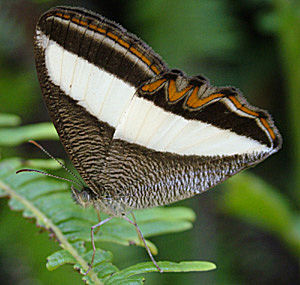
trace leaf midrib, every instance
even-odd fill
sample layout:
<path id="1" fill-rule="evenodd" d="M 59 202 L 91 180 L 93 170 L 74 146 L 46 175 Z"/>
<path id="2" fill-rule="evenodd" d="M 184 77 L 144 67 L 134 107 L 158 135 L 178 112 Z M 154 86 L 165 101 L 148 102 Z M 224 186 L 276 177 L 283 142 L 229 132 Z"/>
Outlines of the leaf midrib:
<path id="1" fill-rule="evenodd" d="M 0 188 L 7 192 L 9 196 L 15 199 L 21 203 L 34 214 L 35 217 L 43 222 L 47 229 L 51 229 L 54 233 L 60 244 L 63 249 L 67 250 L 82 267 L 86 271 L 88 268 L 88 263 L 81 257 L 79 253 L 68 241 L 60 229 L 47 218 L 42 212 L 26 199 L 21 196 L 15 192 L 12 188 L 0 180 Z M 89 273 L 89 276 L 94 283 L 98 285 L 102 285 L 103 284 L 99 279 L 96 274 L 92 269 Z"/>

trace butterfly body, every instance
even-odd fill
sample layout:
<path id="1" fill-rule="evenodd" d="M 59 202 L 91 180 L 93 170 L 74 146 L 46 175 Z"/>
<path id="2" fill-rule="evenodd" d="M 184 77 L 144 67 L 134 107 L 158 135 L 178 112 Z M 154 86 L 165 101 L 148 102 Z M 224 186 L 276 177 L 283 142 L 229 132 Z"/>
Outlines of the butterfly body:
<path id="1" fill-rule="evenodd" d="M 204 76 L 187 77 L 182 71 L 171 70 L 151 48 L 134 35 L 128 32 L 121 26 L 97 14 L 78 8 L 59 7 L 46 12 L 41 18 L 37 26 L 35 41 L 35 51 L 37 70 L 44 98 L 51 117 L 68 155 L 88 187 L 81 192 L 76 190 L 74 194 L 75 199 L 82 205 L 92 205 L 111 215 L 122 215 L 133 209 L 139 209 L 169 204 L 202 193 L 237 173 L 262 161 L 281 147 L 281 137 L 270 116 L 267 112 L 249 104 L 239 91 L 231 87 L 213 87 Z"/>

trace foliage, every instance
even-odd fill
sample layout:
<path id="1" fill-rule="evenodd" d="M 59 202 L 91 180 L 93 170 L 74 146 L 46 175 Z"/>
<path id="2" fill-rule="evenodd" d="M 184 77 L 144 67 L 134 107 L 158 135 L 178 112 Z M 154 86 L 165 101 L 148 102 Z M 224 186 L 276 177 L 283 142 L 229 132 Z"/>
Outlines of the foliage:
<path id="1" fill-rule="evenodd" d="M 276 35 L 278 37 L 281 50 L 281 59 L 283 67 L 285 71 L 285 79 L 287 83 L 288 99 L 288 106 L 290 111 L 289 116 L 289 121 L 291 125 L 291 131 L 290 135 L 292 140 L 292 145 L 294 149 L 293 174 L 294 182 L 292 186 L 293 188 L 293 196 L 300 207 L 300 194 L 298 186 L 300 185 L 300 130 L 299 126 L 300 116 L 299 108 L 300 102 L 299 96 L 300 82 L 300 18 L 300 3 L 297 1 L 293 1 L 289 2 L 284 0 L 275 0 L 275 11 L 274 13 L 277 18 L 278 28 Z"/>
<path id="2" fill-rule="evenodd" d="M 36 219 L 37 225 L 46 229 L 56 238 L 63 249 L 54 253 L 48 257 L 47 268 L 53 270 L 64 264 L 73 264 L 75 269 L 83 273 L 88 269 L 88 263 L 91 259 L 92 251 L 87 249 L 85 245 L 90 239 L 90 229 L 92 225 L 97 223 L 97 217 L 94 209 L 82 209 L 71 200 L 69 186 L 64 183 L 45 177 L 41 177 L 39 173 L 15 174 L 17 170 L 29 165 L 34 165 L 47 168 L 52 166 L 52 162 L 47 160 L 35 160 L 23 161 L 17 158 L 3 160 L 0 164 L 0 197 L 10 197 L 9 205 L 12 210 L 23 211 L 23 217 Z M 172 208 L 156 208 L 136 212 L 137 221 L 145 237 L 187 230 L 193 227 L 191 223 L 195 217 L 193 212 L 189 209 L 180 207 Z M 87 276 L 82 278 L 89 284 L 142 284 L 143 278 L 137 275 L 144 273 L 157 271 L 152 262 L 140 263 L 120 271 L 112 262 L 112 252 L 97 249 L 94 267 Z M 135 244 L 142 246 L 133 227 L 123 219 L 114 218 L 110 223 L 104 224 L 99 232 L 95 237 L 95 241 L 103 241 L 127 245 Z M 205 271 L 215 269 L 215 264 L 208 262 L 185 262 L 175 263 L 167 261 L 160 261 L 159 266 L 166 272 L 176 272 Z M 19 143 L 19 136 L 14 136 L 16 130 L 10 129 L 5 129 L 7 136 L 0 142 L 5 145 L 5 139 L 8 138 L 9 143 L 13 145 Z M 0 118 L 2 127 L 10 119 L 14 122 L 19 122 L 14 116 L 1 114 Z M 146 242 L 153 253 L 157 254 L 157 248 L 151 242 Z M 31 134 L 36 134 L 35 129 L 40 130 L 40 124 L 30 126 Z M 12 142 L 14 137 L 17 142 Z M 48 136 L 52 137 L 51 131 Z"/>
<path id="3" fill-rule="evenodd" d="M 291 203 L 276 189 L 258 177 L 248 173 L 244 173 L 232 178 L 227 182 L 225 194 L 219 202 L 220 209 L 221 209 L 228 214 L 234 216 L 247 222 L 255 225 L 275 235 L 285 243 L 290 249 L 292 254 L 299 258 L 300 254 L 300 229 L 299 225 L 300 217 L 291 207 Z"/>
<path id="4" fill-rule="evenodd" d="M 28 141 L 29 140 L 34 138 L 35 140 L 50 139 L 57 139 L 57 134 L 52 124 L 50 123 L 41 123 L 37 124 L 18 127 L 10 128 L 6 128 L 0 129 L 0 145 L 5 146 L 15 146 Z M 2 118 L 5 120 L 5 117 Z M 2 119 L 1 117 L 0 120 Z"/>

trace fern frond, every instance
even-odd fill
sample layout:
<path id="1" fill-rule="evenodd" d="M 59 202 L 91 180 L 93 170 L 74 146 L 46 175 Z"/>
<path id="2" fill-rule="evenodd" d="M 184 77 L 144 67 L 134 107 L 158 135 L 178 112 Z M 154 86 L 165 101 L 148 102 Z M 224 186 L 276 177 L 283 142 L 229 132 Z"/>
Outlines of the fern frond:
<path id="1" fill-rule="evenodd" d="M 23 167 L 21 159 L 8 159 L 0 162 L 0 197 L 8 196 L 10 209 L 22 211 L 25 218 L 34 218 L 38 226 L 45 228 L 56 238 L 62 248 L 48 257 L 47 268 L 51 271 L 64 264 L 71 264 L 82 273 L 86 271 L 92 254 L 85 246 L 85 242 L 90 241 L 90 227 L 97 222 L 97 215 L 93 209 L 82 209 L 71 200 L 69 187 L 67 184 L 44 177 L 36 173 L 14 174 L 19 169 Z M 143 284 L 143 278 L 137 275 L 144 273 L 157 271 L 152 262 L 140 263 L 120 271 L 112 262 L 112 253 L 101 249 L 97 249 L 95 261 L 95 265 L 88 275 L 82 278 L 89 284 Z M 186 230 L 192 227 L 192 222 L 195 218 L 192 210 L 182 207 L 156 208 L 136 212 L 136 217 L 145 237 Z M 122 219 L 116 218 L 104 225 L 95 237 L 95 241 L 107 241 L 125 245 L 129 245 L 133 243 L 139 244 L 134 227 Z M 174 263 L 167 261 L 160 261 L 159 266 L 166 272 L 205 271 L 215 269 L 215 264 L 208 262 L 188 262 Z M 153 244 L 147 241 L 153 252 L 157 251 Z"/>

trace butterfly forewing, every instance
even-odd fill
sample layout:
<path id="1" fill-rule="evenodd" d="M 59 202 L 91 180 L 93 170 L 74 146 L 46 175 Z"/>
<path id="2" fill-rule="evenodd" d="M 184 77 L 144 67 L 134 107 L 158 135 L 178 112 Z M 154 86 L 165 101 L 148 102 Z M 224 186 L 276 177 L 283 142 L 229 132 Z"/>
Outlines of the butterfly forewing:
<path id="1" fill-rule="evenodd" d="M 128 33 L 120 26 L 98 15 L 79 9 L 55 8 L 44 14 L 37 25 L 35 44 L 35 51 L 38 74 L 44 96 L 49 112 L 64 145 L 74 164 L 86 182 L 93 188 L 101 186 L 104 162 L 114 131 L 123 112 L 127 110 L 128 105 L 140 83 L 167 69 L 159 57 L 152 52 L 150 48 L 136 37 Z"/>

